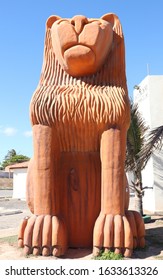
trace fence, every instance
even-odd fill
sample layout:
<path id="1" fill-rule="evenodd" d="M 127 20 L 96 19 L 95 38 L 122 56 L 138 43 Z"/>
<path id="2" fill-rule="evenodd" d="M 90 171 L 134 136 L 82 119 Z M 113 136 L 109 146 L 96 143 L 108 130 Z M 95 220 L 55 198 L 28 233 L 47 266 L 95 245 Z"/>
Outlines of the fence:
<path id="1" fill-rule="evenodd" d="M 13 173 L 12 172 L 0 171 L 0 178 L 13 178 Z"/>

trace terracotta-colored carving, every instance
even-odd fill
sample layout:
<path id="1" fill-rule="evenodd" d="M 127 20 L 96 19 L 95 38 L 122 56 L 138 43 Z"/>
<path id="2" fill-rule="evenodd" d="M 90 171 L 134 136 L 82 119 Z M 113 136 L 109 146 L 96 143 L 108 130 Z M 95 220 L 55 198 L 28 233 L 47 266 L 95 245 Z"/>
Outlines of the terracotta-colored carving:
<path id="1" fill-rule="evenodd" d="M 40 81 L 31 101 L 30 108 L 30 114 L 33 131 L 34 155 L 29 165 L 27 184 L 27 198 L 28 204 L 33 214 L 31 218 L 24 220 L 20 226 L 19 239 L 19 246 L 24 247 L 25 253 L 41 254 L 46 255 L 52 254 L 56 256 L 63 255 L 68 247 L 86 247 L 93 246 L 93 252 L 96 256 L 101 248 L 105 248 L 106 251 L 112 249 L 116 252 L 121 252 L 126 256 L 130 256 L 133 249 L 138 246 L 144 246 L 144 224 L 139 214 L 133 211 L 128 211 L 128 192 L 126 192 L 126 180 L 124 169 L 127 130 L 130 122 L 130 109 L 126 83 L 124 41 L 121 25 L 117 16 L 113 14 L 107 14 L 99 19 L 89 19 L 83 16 L 76 16 L 71 19 L 63 19 L 53 15 L 47 20 L 43 66 Z"/>

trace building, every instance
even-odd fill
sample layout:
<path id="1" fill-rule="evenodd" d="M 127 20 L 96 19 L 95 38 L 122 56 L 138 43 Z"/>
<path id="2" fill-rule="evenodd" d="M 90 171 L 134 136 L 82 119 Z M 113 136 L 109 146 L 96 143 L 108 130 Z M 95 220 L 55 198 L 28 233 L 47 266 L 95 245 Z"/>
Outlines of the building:
<path id="1" fill-rule="evenodd" d="M 27 172 L 29 161 L 27 161 L 25 162 L 19 163 L 8 166 L 8 168 L 9 172 L 13 172 L 13 198 L 18 199 L 25 199 L 26 197 L 26 182 Z"/>
<path id="2" fill-rule="evenodd" d="M 138 103 L 139 110 L 145 120 L 147 125 L 152 129 L 157 127 L 163 125 L 163 75 L 158 76 L 152 75 L 148 75 L 140 84 L 136 86 L 133 95 L 133 99 L 134 103 Z M 156 152 L 151 158 L 142 173 L 143 187 L 147 186 L 151 188 L 145 190 L 145 194 L 143 198 L 143 205 L 144 211 L 148 211 L 152 213 L 163 213 L 163 148 L 160 152 Z"/>

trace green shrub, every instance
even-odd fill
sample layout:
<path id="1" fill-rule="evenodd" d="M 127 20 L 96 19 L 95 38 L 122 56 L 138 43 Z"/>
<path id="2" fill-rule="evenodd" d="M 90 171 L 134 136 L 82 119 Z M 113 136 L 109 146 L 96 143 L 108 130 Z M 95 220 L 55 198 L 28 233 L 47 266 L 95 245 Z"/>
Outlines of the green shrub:
<path id="1" fill-rule="evenodd" d="M 93 258 L 96 260 L 123 260 L 123 256 L 120 254 L 115 254 L 114 252 L 110 251 L 107 252 L 101 251 L 99 255 L 99 256 Z"/>
<path id="2" fill-rule="evenodd" d="M 18 236 L 16 235 L 12 235 L 14 236 L 9 236 L 0 238 L 0 243 L 5 243 L 3 242 L 8 243 L 11 245 L 12 245 L 17 242 L 18 238 Z"/>

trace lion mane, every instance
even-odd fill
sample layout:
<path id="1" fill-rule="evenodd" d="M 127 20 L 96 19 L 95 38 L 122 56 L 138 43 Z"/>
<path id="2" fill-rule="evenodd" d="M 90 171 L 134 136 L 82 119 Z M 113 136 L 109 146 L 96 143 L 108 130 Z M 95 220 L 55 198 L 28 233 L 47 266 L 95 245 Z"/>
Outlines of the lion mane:
<path id="1" fill-rule="evenodd" d="M 73 149 L 83 151 L 91 150 L 95 151 L 99 149 L 99 140 L 103 131 L 114 126 L 127 128 L 130 122 L 129 103 L 126 83 L 125 68 L 125 60 L 124 39 L 120 22 L 117 16 L 113 14 L 106 14 L 101 18 L 111 23 L 113 31 L 113 40 L 111 49 L 104 63 L 97 73 L 81 77 L 74 77 L 63 70 L 58 61 L 54 52 L 52 44 L 52 37 L 51 28 L 55 20 L 55 16 L 51 16 L 46 23 L 46 29 L 44 55 L 42 70 L 39 84 L 33 95 L 30 106 L 30 116 L 32 125 L 39 124 L 51 126 L 55 127 L 57 131 L 57 135 L 61 151 L 69 151 Z M 81 142 L 78 131 L 80 130 L 84 140 Z"/>

